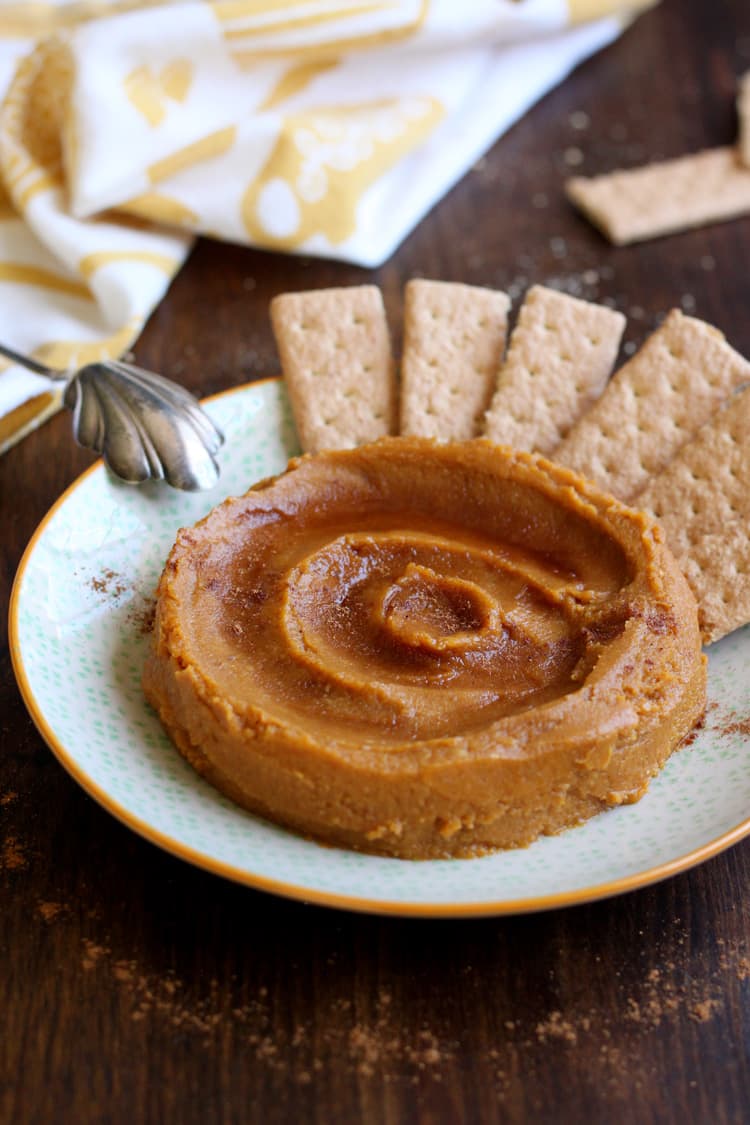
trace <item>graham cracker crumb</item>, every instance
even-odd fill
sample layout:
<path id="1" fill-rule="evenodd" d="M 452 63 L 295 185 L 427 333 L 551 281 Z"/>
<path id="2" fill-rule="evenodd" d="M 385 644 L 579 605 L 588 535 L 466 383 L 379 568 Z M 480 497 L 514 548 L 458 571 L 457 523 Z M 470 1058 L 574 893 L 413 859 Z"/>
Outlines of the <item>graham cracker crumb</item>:
<path id="1" fill-rule="evenodd" d="M 61 903 L 53 901 L 40 901 L 37 906 L 37 910 L 46 923 L 50 923 L 66 911 L 67 908 Z"/>
<path id="2" fill-rule="evenodd" d="M 576 167 L 581 165 L 584 160 L 584 155 L 581 149 L 576 146 L 571 146 L 565 150 L 563 157 L 565 164 L 571 167 Z"/>
<path id="3" fill-rule="evenodd" d="M 84 953 L 82 960 L 82 966 L 84 970 L 88 971 L 94 968 L 100 960 L 109 953 L 108 947 L 94 942 L 88 939 L 83 939 Z"/>
<path id="4" fill-rule="evenodd" d="M 572 1045 L 576 1044 L 578 1040 L 578 1035 L 575 1027 L 569 1020 L 563 1019 L 561 1012 L 554 1010 L 546 1020 L 538 1023 L 536 1027 L 536 1034 L 539 1041 L 543 1042 L 550 1038 L 561 1040 Z"/>
<path id="5" fill-rule="evenodd" d="M 28 861 L 27 854 L 23 846 L 14 835 L 9 835 L 4 841 L 0 850 L 0 870 L 8 871 L 21 870 L 26 869 Z"/>
<path id="6" fill-rule="evenodd" d="M 694 1005 L 689 1011 L 689 1018 L 695 1022 L 702 1023 L 706 1022 L 711 1019 L 713 1015 L 721 1006 L 721 1002 L 716 999 L 708 999 Z"/>

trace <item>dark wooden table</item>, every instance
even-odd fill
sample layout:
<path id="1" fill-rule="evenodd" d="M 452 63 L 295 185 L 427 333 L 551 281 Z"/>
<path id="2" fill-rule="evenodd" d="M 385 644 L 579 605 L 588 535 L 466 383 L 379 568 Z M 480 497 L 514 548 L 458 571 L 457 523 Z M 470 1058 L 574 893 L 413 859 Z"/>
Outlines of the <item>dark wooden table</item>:
<path id="1" fill-rule="evenodd" d="M 112 819 L 67 776 L 35 730 L 15 686 L 4 632 L 0 678 L 0 1118 L 3 1123 L 257 1122 L 261 1125 L 366 1123 L 625 1122 L 741 1122 L 750 1120 L 750 840 L 672 880 L 612 900 L 528 917 L 454 921 L 408 920 L 352 915 L 282 900 L 223 881 L 157 850 Z M 386 265 L 376 272 L 201 241 L 137 345 L 137 359 L 207 394 L 278 370 L 267 312 L 269 298 L 280 291 L 374 280 L 381 285 L 397 333 L 403 283 L 414 274 L 500 287 L 517 295 L 532 282 L 550 282 L 584 297 L 610 301 L 630 315 L 626 341 L 639 342 L 664 311 L 677 303 L 718 325 L 739 349 L 750 355 L 750 218 L 628 249 L 612 249 L 565 204 L 560 186 L 581 152 L 584 172 L 593 172 L 733 141 L 735 76 L 750 67 L 750 10 L 746 0 L 666 0 L 530 112 L 432 212 Z M 5 607 L 22 549 L 49 506 L 90 460 L 71 443 L 69 418 L 61 415 L 0 460 L 0 596 Z"/>

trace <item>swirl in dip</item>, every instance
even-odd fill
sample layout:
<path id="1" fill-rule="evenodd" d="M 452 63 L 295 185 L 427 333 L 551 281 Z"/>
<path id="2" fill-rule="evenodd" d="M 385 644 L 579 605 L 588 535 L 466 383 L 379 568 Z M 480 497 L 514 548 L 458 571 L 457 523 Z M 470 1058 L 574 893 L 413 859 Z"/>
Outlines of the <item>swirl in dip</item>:
<path id="1" fill-rule="evenodd" d="M 548 461 L 480 440 L 450 445 L 394 437 L 354 450 L 325 453 L 292 461 L 286 472 L 217 507 L 194 528 L 180 531 L 159 584 L 153 640 L 144 675 L 145 692 L 180 751 L 213 784 L 251 811 L 331 843 L 408 858 L 464 856 L 520 845 L 572 825 L 610 806 L 635 800 L 705 709 L 705 672 L 694 598 L 653 521 Z"/>

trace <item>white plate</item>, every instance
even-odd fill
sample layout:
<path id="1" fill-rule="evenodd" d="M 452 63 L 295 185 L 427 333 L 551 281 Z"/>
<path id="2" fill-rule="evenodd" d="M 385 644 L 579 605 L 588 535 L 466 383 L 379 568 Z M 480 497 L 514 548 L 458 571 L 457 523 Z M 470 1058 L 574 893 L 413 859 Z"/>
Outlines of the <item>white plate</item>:
<path id="1" fill-rule="evenodd" d="M 702 861 L 750 833 L 750 765 L 748 761 L 750 718 L 750 629 L 740 630 L 710 650 L 707 724 L 690 745 L 675 753 L 640 803 L 607 811 L 580 827 L 521 849 L 472 860 L 409 862 L 363 855 L 318 845 L 243 812 L 201 780 L 175 750 L 141 696 L 140 679 L 146 641 L 145 621 L 151 594 L 178 527 L 195 522 L 227 494 L 242 494 L 253 481 L 279 471 L 298 449 L 281 383 L 270 380 L 225 393 L 206 405 L 227 436 L 220 483 L 211 493 L 183 494 L 155 485 L 134 489 L 116 482 L 100 463 L 83 475 L 54 506 L 35 534 L 20 566 L 11 601 L 11 651 L 19 685 L 36 725 L 64 766 L 103 806 L 143 836 L 195 864 L 247 884 L 309 901 L 372 912 L 453 916 L 523 912 L 589 900 L 647 884 Z"/>

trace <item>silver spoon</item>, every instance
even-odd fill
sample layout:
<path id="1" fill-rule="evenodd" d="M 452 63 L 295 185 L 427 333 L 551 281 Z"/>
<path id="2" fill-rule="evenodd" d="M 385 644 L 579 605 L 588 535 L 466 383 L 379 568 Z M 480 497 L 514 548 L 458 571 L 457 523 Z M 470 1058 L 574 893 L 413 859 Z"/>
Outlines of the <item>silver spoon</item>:
<path id="1" fill-rule="evenodd" d="M 220 469 L 214 457 L 225 439 L 193 395 L 177 384 L 159 375 L 120 361 L 99 361 L 65 373 L 52 369 L 0 343 L 0 354 L 38 374 L 65 384 L 62 403 L 73 412 L 73 435 L 79 444 L 101 454 L 113 473 L 126 482 L 136 484 L 151 479 L 163 479 L 174 488 L 193 491 L 211 488 L 218 480 Z"/>

